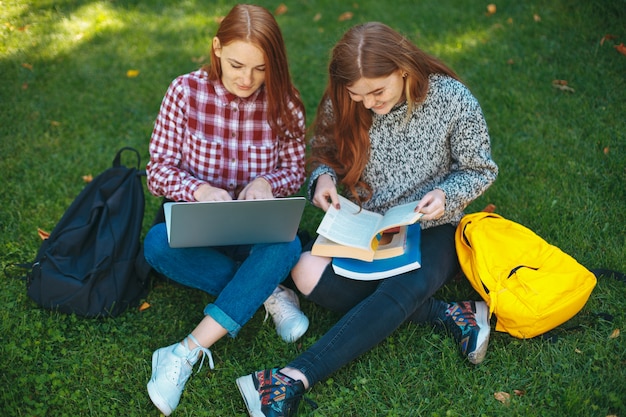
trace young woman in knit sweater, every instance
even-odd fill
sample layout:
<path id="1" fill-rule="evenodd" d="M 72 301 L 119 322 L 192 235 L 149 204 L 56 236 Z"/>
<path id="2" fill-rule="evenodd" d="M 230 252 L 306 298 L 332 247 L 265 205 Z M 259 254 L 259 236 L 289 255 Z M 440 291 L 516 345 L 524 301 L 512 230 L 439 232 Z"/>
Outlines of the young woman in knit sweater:
<path id="1" fill-rule="evenodd" d="M 485 357 L 490 331 L 488 308 L 484 302 L 467 301 L 450 303 L 432 298 L 435 293 L 460 271 L 455 250 L 454 232 L 465 207 L 484 192 L 496 178 L 498 169 L 491 157 L 488 131 L 479 103 L 453 71 L 439 60 L 425 53 L 395 31 L 382 23 L 368 23 L 351 28 L 334 47 L 329 67 L 329 82 L 318 109 L 311 146 L 312 152 L 309 197 L 313 204 L 325 211 L 331 204 L 339 208 L 338 193 L 342 193 L 368 210 L 383 213 L 393 206 L 418 200 L 415 210 L 423 213 L 421 241 L 422 268 L 378 281 L 360 281 L 348 279 L 334 273 L 330 258 L 314 256 L 305 250 L 291 274 L 298 288 L 309 300 L 344 315 L 320 340 L 284 367 L 264 370 L 239 378 L 237 382 L 251 415 L 294 416 L 303 392 L 378 344 L 405 322 L 440 326 L 450 332 L 459 344 L 462 355 L 474 364 L 479 364 Z"/>

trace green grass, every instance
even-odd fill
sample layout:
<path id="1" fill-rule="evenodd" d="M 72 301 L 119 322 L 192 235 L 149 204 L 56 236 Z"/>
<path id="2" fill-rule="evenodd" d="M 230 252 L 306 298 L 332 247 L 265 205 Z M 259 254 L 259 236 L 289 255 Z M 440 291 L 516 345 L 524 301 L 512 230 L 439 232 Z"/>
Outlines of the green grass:
<path id="1" fill-rule="evenodd" d="M 200 319 L 209 295 L 158 282 L 146 298 L 152 307 L 143 312 L 132 309 L 116 319 L 90 320 L 37 309 L 10 264 L 32 260 L 40 242 L 36 228 L 50 231 L 83 186 L 82 175 L 99 173 L 110 165 L 116 149 L 128 145 L 138 148 L 146 162 L 152 125 L 167 85 L 175 76 L 196 69 L 206 57 L 217 19 L 231 8 L 234 1 L 98 1 L 0 0 L 0 175 L 3 181 L 0 214 L 0 261 L 4 270 L 0 300 L 0 402 L 3 413 L 10 416 L 158 416 L 145 391 L 152 350 L 182 338 Z M 480 101 L 490 128 L 494 157 L 500 167 L 499 179 L 468 211 L 494 203 L 498 213 L 527 226 L 590 268 L 603 267 L 626 271 L 626 123 L 626 58 L 612 46 L 625 42 L 626 1 L 503 1 L 494 15 L 486 15 L 486 2 L 471 0 L 378 1 L 284 0 L 289 12 L 277 18 L 285 34 L 293 77 L 303 96 L 310 122 L 325 83 L 328 52 L 349 25 L 379 19 L 411 37 L 418 45 L 448 62 L 463 78 Z M 486 361 L 478 368 L 461 361 L 452 340 L 429 329 L 407 324 L 376 348 L 314 387 L 309 396 L 321 406 L 314 416 L 626 416 L 626 285 L 603 277 L 583 310 L 557 331 L 557 342 L 518 339 L 494 332 Z M 233 380 L 262 367 L 282 365 L 319 338 L 337 317 L 303 300 L 303 308 L 312 321 L 309 332 L 296 344 L 283 344 L 260 310 L 235 340 L 224 339 L 213 347 L 216 370 L 205 368 L 191 378 L 175 416 L 244 416 L 246 411 Z M 444 300 L 477 296 L 466 282 L 460 280 L 441 290 Z M 308 206 L 302 227 L 314 232 L 321 213 Z M 146 232 L 159 200 L 147 195 Z M 561 91 L 551 85 L 554 80 L 566 80 L 574 92 Z M 510 405 L 500 404 L 493 393 L 510 392 Z M 353 19 L 339 22 L 339 14 L 352 11 Z M 281 1 L 260 1 L 272 11 Z M 596 313 L 610 313 L 612 320 L 596 319 Z M 129 79 L 127 70 L 139 70 L 139 76 Z M 622 335 L 610 339 L 614 329 L 622 329 Z M 601 43 L 606 34 L 617 36 Z"/>

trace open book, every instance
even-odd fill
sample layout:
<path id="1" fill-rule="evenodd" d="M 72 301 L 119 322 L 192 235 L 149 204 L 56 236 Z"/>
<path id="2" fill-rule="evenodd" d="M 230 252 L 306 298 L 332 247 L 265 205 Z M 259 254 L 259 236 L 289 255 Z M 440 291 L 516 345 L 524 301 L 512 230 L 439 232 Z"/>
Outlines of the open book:
<path id="1" fill-rule="evenodd" d="M 406 245 L 404 253 L 400 255 L 384 259 L 375 259 L 369 262 L 351 258 L 346 258 L 334 257 L 332 261 L 333 270 L 339 275 L 349 278 L 359 280 L 374 280 L 383 279 L 417 269 L 421 267 L 421 251 L 420 247 L 421 233 L 421 227 L 417 224 L 402 227 L 407 230 L 406 241 Z"/>
<path id="2" fill-rule="evenodd" d="M 362 209 L 356 204 L 340 195 L 340 210 L 336 210 L 332 205 L 325 214 L 317 230 L 318 236 L 312 248 L 311 254 L 319 256 L 352 258 L 369 261 L 397 256 L 403 253 L 406 240 L 406 228 L 401 227 L 415 223 L 422 217 L 422 213 L 414 212 L 418 202 L 411 202 L 391 208 L 383 215 Z M 385 230 L 393 229 L 400 227 L 399 231 L 388 243 L 381 244 L 381 239 Z"/>

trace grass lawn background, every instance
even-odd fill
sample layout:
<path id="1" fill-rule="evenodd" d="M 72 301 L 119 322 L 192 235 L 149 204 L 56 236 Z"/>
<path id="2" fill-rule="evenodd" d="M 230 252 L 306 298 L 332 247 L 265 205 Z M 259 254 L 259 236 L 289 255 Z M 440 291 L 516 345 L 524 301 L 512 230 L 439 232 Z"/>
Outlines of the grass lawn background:
<path id="1" fill-rule="evenodd" d="M 203 307 L 212 297 L 196 291 L 157 282 L 146 300 L 152 306 L 143 312 L 133 309 L 115 319 L 89 320 L 38 309 L 25 294 L 25 284 L 10 264 L 32 260 L 40 243 L 36 229 L 50 231 L 84 185 L 83 175 L 96 175 L 108 167 L 120 146 L 135 146 L 147 162 L 149 137 L 163 95 L 172 78 L 198 68 L 207 58 L 209 45 L 219 19 L 236 3 L 231 1 L 100 1 L 0 0 L 0 173 L 2 188 L 0 211 L 0 261 L 4 270 L 0 300 L 0 408 L 9 416 L 159 416 L 146 393 L 152 350 L 183 338 L 201 318 Z M 497 182 L 467 210 L 476 211 L 493 202 L 498 213 L 525 225 L 590 268 L 603 267 L 626 272 L 626 123 L 626 57 L 615 48 L 626 41 L 626 1 L 558 0 L 495 3 L 496 13 L 488 13 L 487 2 L 473 0 L 377 1 L 287 0 L 258 2 L 274 12 L 283 3 L 287 11 L 276 16 L 285 37 L 294 81 L 302 94 L 310 123 L 324 87 L 329 50 L 349 26 L 365 21 L 380 20 L 407 35 L 421 48 L 442 58 L 455 69 L 480 101 L 491 132 L 493 155 L 501 170 Z M 308 395 L 321 406 L 316 412 L 301 406 L 303 416 L 626 416 L 625 285 L 603 276 L 583 311 L 556 331 L 557 340 L 519 340 L 494 331 L 486 362 L 476 368 L 461 360 L 451 339 L 428 328 L 405 325 L 379 346 L 313 388 Z M 265 367 L 283 365 L 321 336 L 338 317 L 303 300 L 302 307 L 311 320 L 311 328 L 297 344 L 283 344 L 261 308 L 235 340 L 224 339 L 212 348 L 217 369 L 204 368 L 189 381 L 175 416 L 245 416 L 245 407 L 234 382 L 237 377 Z M 460 280 L 441 290 L 438 296 L 447 300 L 477 297 L 467 282 Z M 308 206 L 301 226 L 313 233 L 322 213 Z M 147 194 L 145 233 L 160 200 Z M 512 395 L 505 405 L 493 396 L 501 391 Z"/>

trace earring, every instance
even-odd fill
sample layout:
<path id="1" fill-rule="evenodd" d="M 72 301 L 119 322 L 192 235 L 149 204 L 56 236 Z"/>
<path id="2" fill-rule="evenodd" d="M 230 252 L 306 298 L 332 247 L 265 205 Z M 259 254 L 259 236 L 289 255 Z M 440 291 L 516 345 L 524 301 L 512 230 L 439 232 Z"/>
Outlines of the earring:
<path id="1" fill-rule="evenodd" d="M 408 75 L 407 71 L 406 73 L 405 71 L 402 75 L 403 78 L 406 78 Z"/>

